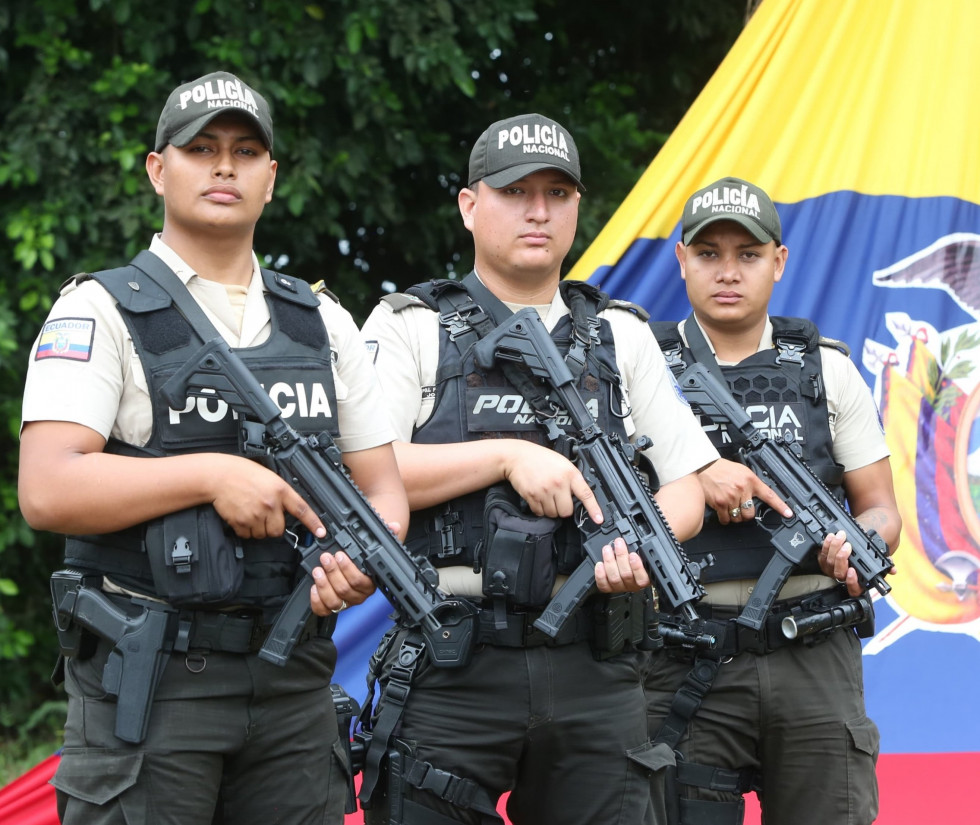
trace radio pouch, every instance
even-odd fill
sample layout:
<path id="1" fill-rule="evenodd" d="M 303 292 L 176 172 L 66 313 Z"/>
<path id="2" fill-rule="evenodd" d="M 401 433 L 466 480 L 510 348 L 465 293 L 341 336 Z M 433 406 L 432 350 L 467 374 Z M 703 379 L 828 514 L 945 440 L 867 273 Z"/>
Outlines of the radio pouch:
<path id="1" fill-rule="evenodd" d="M 145 546 L 157 595 L 176 607 L 217 604 L 231 600 L 240 590 L 244 574 L 244 552 L 240 541 L 211 505 L 202 505 L 166 515 L 149 523 L 146 531 Z"/>
<path id="2" fill-rule="evenodd" d="M 557 570 L 555 547 L 555 534 L 562 522 L 558 519 L 536 516 L 528 510 L 527 505 L 508 483 L 491 487 L 487 495 L 484 514 L 484 541 L 481 556 L 483 572 L 483 594 L 498 602 L 504 598 L 510 603 L 527 606 L 542 606 L 550 600 Z"/>

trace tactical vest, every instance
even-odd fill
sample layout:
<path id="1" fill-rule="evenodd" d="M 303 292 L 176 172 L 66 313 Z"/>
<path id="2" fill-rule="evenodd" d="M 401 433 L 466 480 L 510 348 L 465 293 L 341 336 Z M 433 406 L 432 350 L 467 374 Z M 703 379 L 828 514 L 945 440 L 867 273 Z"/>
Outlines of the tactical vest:
<path id="1" fill-rule="evenodd" d="M 173 274 L 156 256 L 144 251 L 127 267 L 76 276 L 76 281 L 95 280 L 112 295 L 131 335 L 146 378 L 152 410 L 152 433 L 146 445 L 141 447 L 110 438 L 105 452 L 133 456 L 166 456 L 203 452 L 240 453 L 236 417 L 224 401 L 189 397 L 183 410 L 171 410 L 161 394 L 161 387 L 206 341 L 220 335 Z M 319 311 L 319 300 L 307 284 L 263 268 L 262 273 L 271 319 L 272 331 L 266 343 L 235 351 L 280 408 L 290 425 L 303 434 L 338 433 L 336 395 L 333 378 L 329 337 Z M 104 574 L 120 585 L 141 592 L 164 596 L 155 587 L 144 547 L 147 525 L 143 524 L 110 534 L 68 537 L 65 564 Z M 244 557 L 244 580 L 232 603 L 273 611 L 282 605 L 302 571 L 298 569 L 298 553 L 282 537 L 263 540 L 241 540 Z M 185 292 L 178 302 L 170 294 L 180 289 Z M 183 305 L 194 318 L 186 317 L 177 304 Z"/>
<path id="2" fill-rule="evenodd" d="M 735 398 L 750 415 L 758 428 L 771 437 L 782 437 L 837 497 L 843 500 L 843 467 L 835 462 L 819 352 L 819 346 L 837 347 L 846 353 L 846 346 L 830 339 L 821 338 L 815 325 L 806 319 L 772 316 L 774 348 L 754 353 L 733 367 L 717 365 L 692 314 L 685 325 L 690 345 L 685 347 L 675 322 L 650 322 L 664 355 L 668 366 L 677 376 L 695 360 L 720 371 Z M 721 525 L 713 511 L 708 511 L 701 532 L 683 545 L 693 561 L 702 561 L 710 552 L 716 561 L 702 571 L 702 581 L 706 583 L 759 576 L 774 552 L 768 533 L 754 521 L 746 524 Z M 703 428 L 722 457 L 738 462 L 738 454 L 725 427 L 704 418 Z M 800 573 L 820 573 L 819 567 L 814 556 L 800 566 Z"/>
<path id="3" fill-rule="evenodd" d="M 471 348 L 480 338 L 470 322 L 475 313 L 486 313 L 496 326 L 513 314 L 472 275 L 461 281 L 433 281 L 410 288 L 405 295 L 388 296 L 385 300 L 397 311 L 421 302 L 440 314 L 439 355 L 433 411 L 429 419 L 414 430 L 413 443 L 440 444 L 495 438 L 521 438 L 552 447 L 524 397 L 497 368 L 486 370 L 476 365 Z M 606 306 L 633 307 L 622 302 L 613 302 L 589 284 L 562 281 L 562 295 L 572 314 L 562 318 L 551 333 L 560 352 L 572 354 L 565 360 L 578 375 L 577 388 L 602 429 L 626 439 L 624 406 L 612 332 L 608 321 L 596 316 Z M 424 555 L 437 567 L 467 565 L 481 571 L 481 546 L 485 531 L 484 516 L 488 490 L 480 490 L 434 507 L 413 512 L 406 545 L 412 553 Z M 570 573 L 583 558 L 580 533 L 571 520 L 565 519 L 556 537 L 558 573 Z"/>

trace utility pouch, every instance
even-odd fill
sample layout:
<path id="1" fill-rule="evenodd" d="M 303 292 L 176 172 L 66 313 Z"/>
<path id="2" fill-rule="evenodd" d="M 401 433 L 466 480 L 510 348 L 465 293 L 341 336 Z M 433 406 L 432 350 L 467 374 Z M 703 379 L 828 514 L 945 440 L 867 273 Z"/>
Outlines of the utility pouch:
<path id="1" fill-rule="evenodd" d="M 232 599 L 240 590 L 244 575 L 244 554 L 241 543 L 211 505 L 203 505 L 172 513 L 149 523 L 146 531 L 145 546 L 157 595 L 177 607 L 222 603 Z"/>
<path id="2" fill-rule="evenodd" d="M 562 522 L 558 519 L 536 516 L 527 509 L 527 505 L 507 483 L 491 487 L 487 495 L 484 513 L 484 539 L 480 556 L 483 572 L 483 592 L 487 597 L 497 599 L 506 598 L 510 603 L 527 606 L 542 606 L 550 601 L 557 571 L 555 547 L 555 534 Z"/>
<path id="3" fill-rule="evenodd" d="M 641 649 L 647 635 L 647 629 L 643 593 L 621 593 L 612 595 L 599 595 L 592 600 L 593 622 L 592 652 L 595 659 L 601 661 L 621 653 L 625 650 Z"/>

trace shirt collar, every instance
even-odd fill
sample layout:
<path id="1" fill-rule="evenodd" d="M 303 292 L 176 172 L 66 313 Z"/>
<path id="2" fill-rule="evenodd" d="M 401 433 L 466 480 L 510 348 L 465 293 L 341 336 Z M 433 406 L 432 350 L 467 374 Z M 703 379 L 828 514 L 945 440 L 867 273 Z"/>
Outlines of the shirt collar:
<path id="1" fill-rule="evenodd" d="M 773 348 L 774 344 L 773 337 L 773 326 L 767 314 L 765 326 L 756 351 L 759 352 Z M 700 324 L 695 316 L 694 320 L 700 328 L 704 338 L 711 349 L 713 355 L 716 355 L 715 348 L 708 334 Z M 688 318 L 680 323 L 679 331 L 686 346 L 688 344 L 685 328 Z"/>
<path id="2" fill-rule="evenodd" d="M 186 286 L 193 277 L 201 277 L 167 244 L 163 241 L 160 234 L 156 232 L 151 240 L 149 251 L 158 256 L 178 277 Z M 260 275 L 260 267 L 256 256 L 253 250 L 252 255 L 252 284 Z"/>

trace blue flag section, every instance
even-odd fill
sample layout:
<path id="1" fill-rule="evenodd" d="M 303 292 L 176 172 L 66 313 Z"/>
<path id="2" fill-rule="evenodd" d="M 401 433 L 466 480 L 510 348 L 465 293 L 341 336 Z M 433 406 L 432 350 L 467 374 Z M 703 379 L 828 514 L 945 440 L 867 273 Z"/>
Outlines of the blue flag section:
<path id="1" fill-rule="evenodd" d="M 980 722 L 974 690 L 980 675 L 980 165 L 980 118 L 972 100 L 973 79 L 980 76 L 980 52 L 972 41 L 980 23 L 980 4 L 967 0 L 764 0 L 718 70 L 627 198 L 570 274 L 643 306 L 658 320 L 684 319 L 690 310 L 675 253 L 682 207 L 690 192 L 729 174 L 760 184 L 775 200 L 789 253 L 786 271 L 772 294 L 771 313 L 813 318 L 824 335 L 844 340 L 876 397 L 885 427 L 904 527 L 889 596 L 876 599 L 877 634 L 863 646 L 868 712 L 881 728 L 881 823 L 978 823 L 970 776 L 980 767 Z"/>

